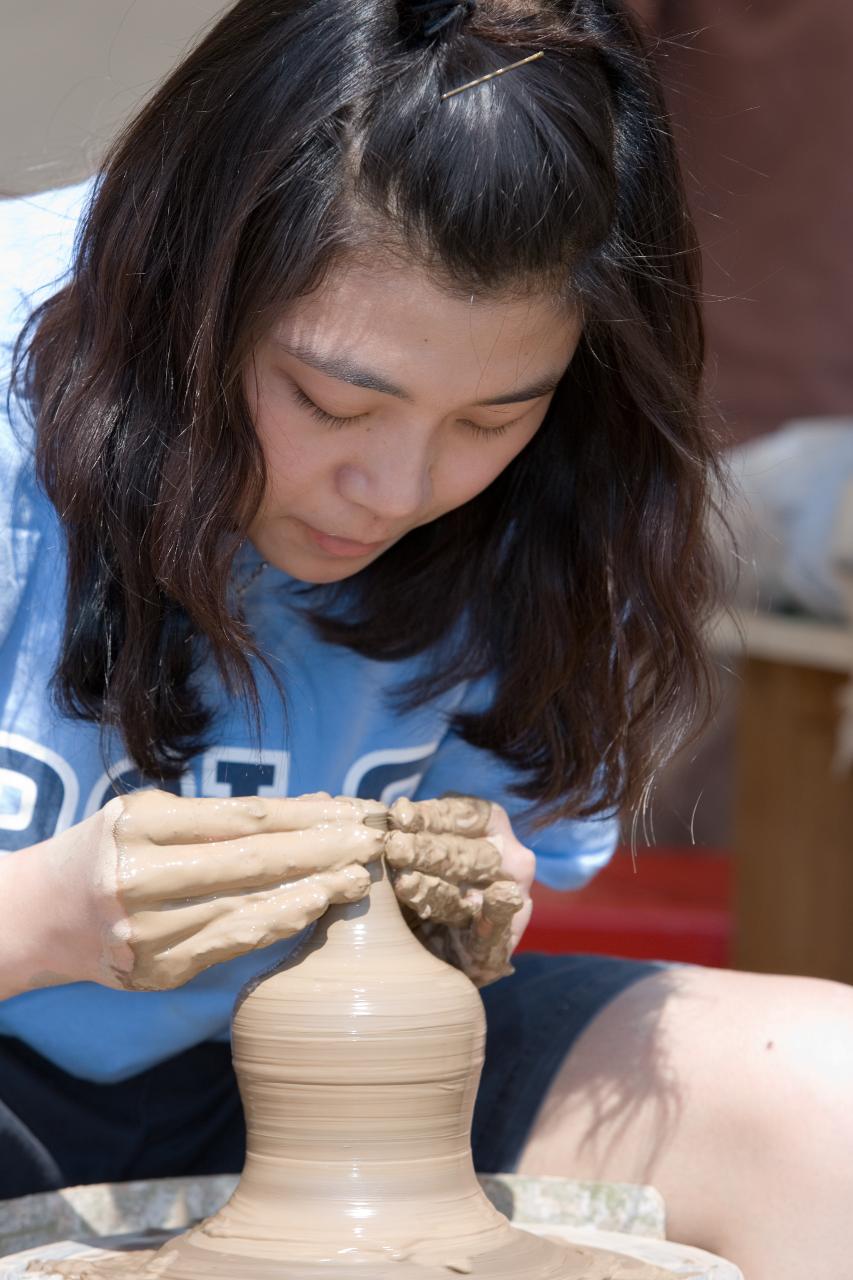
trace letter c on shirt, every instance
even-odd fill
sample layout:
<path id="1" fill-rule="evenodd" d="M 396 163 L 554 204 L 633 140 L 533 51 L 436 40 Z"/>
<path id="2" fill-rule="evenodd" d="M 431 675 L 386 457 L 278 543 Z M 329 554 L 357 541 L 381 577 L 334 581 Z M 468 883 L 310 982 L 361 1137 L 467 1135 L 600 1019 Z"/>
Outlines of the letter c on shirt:
<path id="1" fill-rule="evenodd" d="M 342 789 L 342 794 L 363 799 L 374 799 L 390 805 L 399 796 L 411 796 L 416 790 L 439 745 L 434 742 L 425 745 L 402 748 L 389 748 L 368 753 L 356 760 L 347 772 Z"/>
<path id="2" fill-rule="evenodd" d="M 0 730 L 0 849 L 8 853 L 38 843 L 70 825 L 76 811 L 79 789 L 77 778 L 70 765 L 55 752 L 39 743 L 17 734 Z"/>

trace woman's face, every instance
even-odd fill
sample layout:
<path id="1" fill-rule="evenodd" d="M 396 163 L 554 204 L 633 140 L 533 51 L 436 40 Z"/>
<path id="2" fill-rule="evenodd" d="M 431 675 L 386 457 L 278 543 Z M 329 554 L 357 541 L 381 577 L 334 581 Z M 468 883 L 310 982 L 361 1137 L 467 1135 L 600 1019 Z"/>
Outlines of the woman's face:
<path id="1" fill-rule="evenodd" d="M 257 347 L 245 373 L 246 394 L 266 462 L 268 481 L 262 505 L 250 528 L 250 538 L 265 560 L 302 581 L 332 583 L 357 573 L 408 532 L 469 501 L 489 485 L 536 433 L 580 337 L 580 322 L 562 314 L 545 297 L 503 301 L 464 299 L 448 294 L 418 270 L 377 262 L 375 270 L 361 261 L 332 271 L 322 288 L 293 304 Z"/>

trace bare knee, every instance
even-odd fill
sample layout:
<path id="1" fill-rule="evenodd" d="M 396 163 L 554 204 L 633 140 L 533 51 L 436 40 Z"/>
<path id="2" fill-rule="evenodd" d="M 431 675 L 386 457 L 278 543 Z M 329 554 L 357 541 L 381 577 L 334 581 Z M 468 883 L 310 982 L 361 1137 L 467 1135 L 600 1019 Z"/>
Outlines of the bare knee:
<path id="1" fill-rule="evenodd" d="M 842 1178 L 848 1195 L 853 1183 L 853 988 L 826 979 L 771 979 L 779 985 L 764 1020 L 765 1031 L 760 1066 L 755 1069 L 754 1087 L 739 1101 L 748 1113 L 744 1118 L 762 1143 L 758 1155 L 780 1174 L 780 1160 L 798 1183 L 819 1178 L 825 1189 L 827 1177 Z"/>
<path id="2" fill-rule="evenodd" d="M 670 970 L 621 994 L 593 1023 L 573 1049 L 539 1115 L 522 1160 L 522 1171 L 655 1182 L 663 1190 L 690 1186 L 694 1180 L 718 1182 L 721 1190 L 742 1182 L 744 1189 L 776 1181 L 784 1167 L 786 1178 L 801 1186 L 833 1166 L 848 1189 L 853 1181 L 853 988 L 829 981 L 700 969 Z"/>

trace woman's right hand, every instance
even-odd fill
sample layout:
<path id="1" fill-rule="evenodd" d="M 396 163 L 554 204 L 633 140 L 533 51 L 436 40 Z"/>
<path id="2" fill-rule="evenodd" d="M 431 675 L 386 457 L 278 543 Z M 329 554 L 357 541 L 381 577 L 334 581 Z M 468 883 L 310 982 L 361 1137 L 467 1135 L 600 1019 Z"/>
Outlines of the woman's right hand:
<path id="1" fill-rule="evenodd" d="M 322 914 L 330 904 L 357 901 L 367 893 L 371 879 L 364 865 L 383 853 L 384 831 L 363 822 L 368 814 L 386 815 L 386 807 L 376 802 L 318 795 L 295 798 L 182 798 L 160 791 L 142 791 L 113 799 L 94 816 L 43 843 L 0 860 L 0 865 L 19 858 L 17 884 L 24 917 L 18 925 L 46 941 L 27 961 L 32 972 L 8 987 L 0 971 L 0 995 L 66 981 L 86 980 L 128 990 L 160 990 L 182 985 L 208 966 L 296 934 Z"/>

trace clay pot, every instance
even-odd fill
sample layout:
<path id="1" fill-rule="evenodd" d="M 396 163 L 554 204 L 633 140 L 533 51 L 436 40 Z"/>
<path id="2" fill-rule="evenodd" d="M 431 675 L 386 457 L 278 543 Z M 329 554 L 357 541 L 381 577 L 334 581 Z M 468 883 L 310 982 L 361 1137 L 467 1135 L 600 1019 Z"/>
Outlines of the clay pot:
<path id="1" fill-rule="evenodd" d="M 342 1272 L 403 1280 L 465 1274 L 531 1280 L 563 1280 L 582 1273 L 569 1263 L 570 1248 L 517 1230 L 485 1198 L 475 1178 L 470 1147 L 471 1117 L 483 1059 L 485 1023 L 480 995 L 464 975 L 432 956 L 408 930 L 382 863 L 374 865 L 370 896 L 360 903 L 330 909 L 309 938 L 275 971 L 244 991 L 235 1013 L 233 1031 L 234 1062 L 246 1114 L 247 1156 L 242 1178 L 231 1200 L 217 1215 L 161 1250 L 151 1265 L 153 1273 L 175 1280 L 228 1276 L 228 1280 L 303 1280 Z"/>

